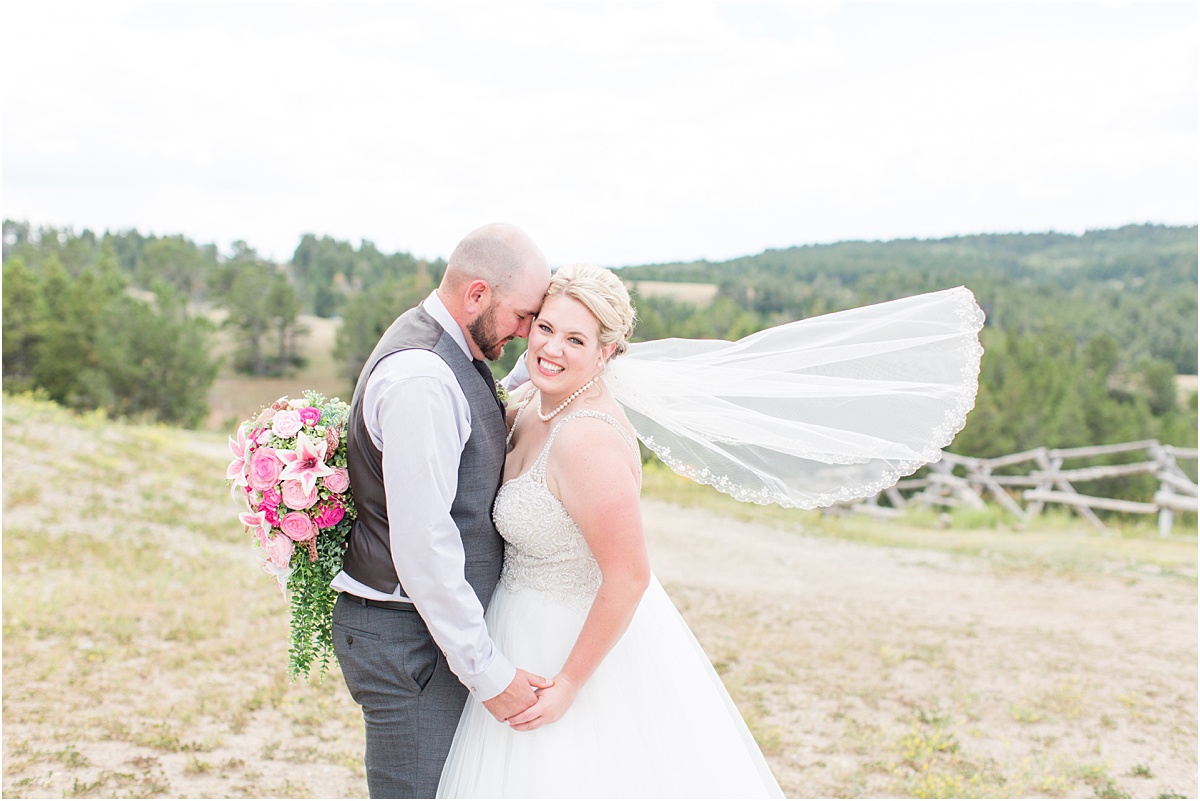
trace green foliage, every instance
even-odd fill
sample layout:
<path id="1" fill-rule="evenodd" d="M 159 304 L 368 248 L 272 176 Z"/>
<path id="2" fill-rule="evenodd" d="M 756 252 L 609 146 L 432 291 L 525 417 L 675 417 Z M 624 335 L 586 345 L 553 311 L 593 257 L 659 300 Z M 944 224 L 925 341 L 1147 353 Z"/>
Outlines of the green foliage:
<path id="1" fill-rule="evenodd" d="M 990 456 L 1039 446 L 1072 447 L 1148 438 L 1193 447 L 1197 434 L 1196 398 L 1177 398 L 1175 373 L 1195 374 L 1197 357 L 1197 228 L 1143 225 L 1083 234 L 1011 234 L 794 247 L 718 263 L 700 262 L 624 267 L 622 278 L 712 283 L 720 287 L 717 299 L 704 309 L 666 298 L 635 296 L 639 320 L 635 337 L 641 340 L 681 337 L 734 339 L 783 322 L 961 284 L 972 288 L 988 315 L 978 403 L 953 448 L 963 454 Z M 253 375 L 284 375 L 305 359 L 296 347 L 301 311 L 343 317 L 334 352 L 341 376 L 353 382 L 383 331 L 400 313 L 419 302 L 441 278 L 445 262 L 424 263 L 406 253 L 384 254 L 366 240 L 358 247 L 329 237 L 303 236 L 289 266 L 265 263 L 245 242 L 234 242 L 229 258 L 179 236 L 158 238 L 130 231 L 97 235 L 4 221 L 4 377 L 15 390 L 43 387 L 53 396 L 75 406 L 110 405 L 115 395 L 130 396 L 138 375 L 112 380 L 122 348 L 153 349 L 149 333 L 122 333 L 99 322 L 113 312 L 96 299 L 112 297 L 111 282 L 124 280 L 155 293 L 158 316 L 173 319 L 170 304 L 189 300 L 224 305 L 235 344 L 234 367 Z M 512 342 L 492 369 L 506 374 L 523 350 L 523 341 Z M 120 310 L 135 328 L 154 328 L 128 305 Z M 97 331 L 116 340 L 112 348 L 92 344 Z M 1153 491 L 1149 479 L 1138 495 Z M 191 337 L 201 336 L 194 320 Z"/>
<path id="2" fill-rule="evenodd" d="M 194 299 L 203 297 L 212 271 L 216 270 L 218 263 L 217 248 L 212 245 L 198 245 L 179 235 L 161 238 L 142 235 L 135 230 L 113 233 L 107 232 L 99 238 L 88 228 L 77 234 L 73 230 L 44 227 L 34 231 L 28 223 L 4 220 L 4 261 L 19 257 L 36 272 L 40 272 L 43 262 L 53 255 L 73 278 L 98 266 L 103 254 L 112 259 L 118 272 L 136 288 L 151 290 L 156 282 L 164 281 L 172 285 L 181 293 Z"/>
<path id="3" fill-rule="evenodd" d="M 1154 438 L 1169 444 L 1194 447 L 1197 435 L 1195 401 L 1177 402 L 1175 373 L 1196 373 L 1197 264 L 1196 227 L 1132 226 L 1078 236 L 1054 234 L 977 236 L 928 241 L 852 242 L 774 250 L 722 263 L 698 262 L 623 268 L 622 278 L 713 283 L 720 287 L 719 297 L 710 307 L 698 308 L 665 298 L 637 297 L 639 340 L 675 336 L 735 339 L 774 324 L 960 284 L 971 288 L 988 314 L 977 404 L 952 449 L 972 456 L 995 456 L 1041 446 L 1072 447 Z M 1136 495 L 1153 494 L 1154 481 L 1148 477 Z"/>
<path id="4" fill-rule="evenodd" d="M 432 286 L 439 282 L 446 266 L 440 260 L 430 265 L 406 253 L 383 254 L 370 242 L 364 240 L 356 251 L 350 243 L 336 240 L 326 236 L 318 239 L 313 234 L 305 234 L 293 254 L 292 263 L 305 304 L 318 316 L 328 317 L 342 311 L 348 318 L 351 299 L 358 295 L 387 291 L 389 285 L 407 278 L 414 278 L 419 284 Z M 394 310 L 393 318 L 401 312 L 401 308 Z"/>
<path id="5" fill-rule="evenodd" d="M 44 334 L 42 325 L 47 316 L 42 295 L 35 275 L 20 257 L 7 260 L 3 266 L 3 373 L 6 389 L 13 392 L 27 391 L 35 386 L 36 355 L 39 349 L 39 343 Z"/>
<path id="6" fill-rule="evenodd" d="M 271 264 L 258 258 L 257 253 L 239 241 L 235 246 L 235 256 L 227 261 L 218 283 L 224 293 L 223 298 L 228 314 L 225 324 L 233 333 L 235 348 L 234 366 L 237 370 L 254 376 L 283 375 L 302 361 L 294 342 L 301 331 L 298 321 L 301 305 L 296 290 L 286 275 Z"/>
<path id="7" fill-rule="evenodd" d="M 1075 341 L 1060 330 L 1049 329 L 1038 333 L 984 331 L 985 356 L 981 365 L 981 390 L 966 428 L 955 441 L 954 451 L 986 458 L 1041 447 L 1066 447 L 1113 443 L 1158 437 L 1164 431 L 1160 418 L 1175 407 L 1173 370 L 1162 362 L 1144 364 L 1139 370 L 1114 374 L 1090 367 L 1098 349 L 1078 347 Z M 1143 370 L 1161 370 L 1164 365 L 1169 372 L 1165 408 L 1157 415 L 1151 396 L 1143 389 L 1149 384 Z"/>
<path id="8" fill-rule="evenodd" d="M 966 236 L 939 240 L 901 240 L 886 242 L 849 242 L 774 250 L 721 263 L 698 262 L 623 268 L 622 276 L 629 279 L 718 283 L 721 294 L 759 317 L 764 327 L 782 319 L 800 319 L 828 312 L 963 284 L 975 291 L 994 328 L 1025 333 L 1055 327 L 1080 344 L 1105 334 L 1121 345 L 1121 358 L 1126 368 L 1145 358 L 1169 361 L 1179 373 L 1194 374 L 1197 362 L 1197 228 L 1144 225 L 1089 232 L 1081 236 L 1051 233 Z"/>
<path id="9" fill-rule="evenodd" d="M 1131 796 L 1113 783 L 1110 778 L 1103 788 L 1098 784 L 1093 788 L 1096 798 L 1113 799 L 1129 799 Z"/>
<path id="10" fill-rule="evenodd" d="M 152 305 L 124 295 L 114 305 L 117 312 L 107 317 L 96 342 L 99 376 L 94 386 L 104 389 L 93 400 L 94 404 L 124 415 L 148 413 L 156 419 L 197 426 L 208 413 L 206 394 L 218 371 L 218 363 L 208 355 L 214 327 L 205 318 L 189 318 L 185 301 L 170 286 L 162 285 Z"/>
<path id="11" fill-rule="evenodd" d="M 217 364 L 209 357 L 211 325 L 205 319 L 192 317 L 166 284 L 151 302 L 129 295 L 113 248 L 104 243 L 97 248 L 97 260 L 72 276 L 55 251 L 43 255 L 36 271 L 27 267 L 23 257 L 14 256 L 4 263 L 4 381 L 13 390 L 41 389 L 51 399 L 77 409 L 104 408 L 116 414 L 147 416 L 164 421 L 196 426 L 207 413 L 206 393 L 216 374 Z"/>
<path id="12" fill-rule="evenodd" d="M 141 249 L 140 258 L 136 260 L 135 275 L 137 285 L 149 288 L 161 282 L 167 284 L 185 297 L 198 298 L 203 296 L 212 261 L 208 254 L 183 237 L 179 235 L 146 241 Z"/>
<path id="13" fill-rule="evenodd" d="M 373 291 L 357 293 L 346 301 L 342 324 L 337 333 L 334 356 L 339 368 L 339 375 L 352 383 L 356 383 L 362 368 L 384 332 L 401 313 L 421 302 L 432 289 L 428 275 L 415 274 L 387 280 Z"/>
<path id="14" fill-rule="evenodd" d="M 291 642 L 289 649 L 289 675 L 293 678 L 309 675 L 314 665 L 318 667 L 318 675 L 325 675 L 333 655 L 332 614 L 338 593 L 329 585 L 341 570 L 344 556 L 346 538 L 351 526 L 350 518 L 345 518 L 335 528 L 323 530 L 316 542 L 317 560 L 312 562 L 305 547 L 297 548 L 292 557 L 292 572 L 288 579 L 291 614 L 290 624 Z"/>

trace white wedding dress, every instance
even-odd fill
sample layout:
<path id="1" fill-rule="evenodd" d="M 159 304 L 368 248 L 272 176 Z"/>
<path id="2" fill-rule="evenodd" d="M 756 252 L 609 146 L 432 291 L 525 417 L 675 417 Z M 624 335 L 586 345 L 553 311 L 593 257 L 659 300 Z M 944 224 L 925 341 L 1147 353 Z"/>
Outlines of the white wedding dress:
<path id="1" fill-rule="evenodd" d="M 745 501 L 809 509 L 873 495 L 926 463 L 935 462 L 963 425 L 975 401 L 982 348 L 978 338 L 985 317 L 968 288 L 957 287 L 794 322 L 761 331 L 735 342 L 671 339 L 634 344 L 606 370 L 605 383 L 636 429 L 638 438 L 674 471 Z M 652 580 L 629 627 L 560 721 L 531 732 L 514 732 L 471 699 L 461 719 L 437 794 L 449 797 L 726 797 L 783 796 L 757 746 L 701 648 L 656 579 Z M 494 505 L 495 523 L 507 543 L 503 573 L 485 618 L 499 649 L 517 665 L 548 678 L 559 672 L 575 641 L 600 582 L 600 572 L 581 533 L 545 484 L 546 460 L 559 429 L 581 414 L 604 418 L 627 434 L 610 416 L 581 410 L 559 422 L 531 470 L 501 486 Z"/>
<path id="2" fill-rule="evenodd" d="M 521 733 L 496 720 L 472 696 L 459 723 L 438 790 L 438 797 L 590 797 L 595 798 L 738 797 L 784 797 L 757 745 L 701 647 L 655 577 L 651 582 L 628 628 L 558 722 Z M 494 505 L 495 524 L 507 543 L 503 572 L 486 614 L 486 624 L 500 651 L 521 668 L 549 677 L 559 672 L 576 640 L 601 580 L 599 568 L 577 526 L 545 484 L 546 461 L 558 432 L 573 419 L 586 415 L 607 420 L 637 447 L 618 421 L 598 411 L 578 411 L 559 421 L 531 470 L 501 486 Z"/>

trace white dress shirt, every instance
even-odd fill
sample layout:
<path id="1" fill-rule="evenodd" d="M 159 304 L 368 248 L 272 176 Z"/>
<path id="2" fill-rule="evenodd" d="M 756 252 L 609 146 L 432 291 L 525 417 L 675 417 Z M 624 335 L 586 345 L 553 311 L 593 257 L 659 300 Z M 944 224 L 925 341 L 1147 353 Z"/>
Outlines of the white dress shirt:
<path id="1" fill-rule="evenodd" d="M 510 372 L 500 383 L 507 391 L 512 392 L 531 379 L 527 367 L 526 357 L 523 353 L 518 359 Z"/>
<path id="2" fill-rule="evenodd" d="M 401 585 L 390 595 L 366 586 L 341 571 L 330 584 L 334 589 L 367 599 L 413 602 L 454 673 L 482 701 L 502 693 L 516 676 L 516 668 L 500 652 L 487 632 L 482 605 L 464 575 L 465 556 L 460 533 L 449 512 L 456 493 L 460 457 L 471 432 L 470 405 L 450 367 L 434 352 L 415 348 L 392 353 L 379 361 L 366 382 L 361 410 L 370 439 L 383 454 L 383 479 L 388 508 L 403 511 L 388 515 L 391 555 Z M 434 291 L 421 305 L 453 338 L 469 359 L 473 359 L 465 335 Z"/>

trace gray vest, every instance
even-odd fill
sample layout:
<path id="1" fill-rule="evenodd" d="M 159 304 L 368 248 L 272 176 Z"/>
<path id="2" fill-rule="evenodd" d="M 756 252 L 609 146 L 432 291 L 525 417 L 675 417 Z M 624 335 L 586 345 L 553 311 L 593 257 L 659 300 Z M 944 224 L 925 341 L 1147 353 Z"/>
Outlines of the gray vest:
<path id="1" fill-rule="evenodd" d="M 486 609 L 498 580 L 503 560 L 503 541 L 492 522 L 491 509 L 501 481 L 504 463 L 506 431 L 502 405 L 497 398 L 487 365 L 473 362 L 434 318 L 418 306 L 402 314 L 386 331 L 363 368 L 354 393 L 347 430 L 347 460 L 357 517 L 351 529 L 343 566 L 346 573 L 363 584 L 390 595 L 400 585 L 391 557 L 388 516 L 404 516 L 404 507 L 388 509 L 383 482 L 382 453 L 374 445 L 363 421 L 362 400 L 367 381 L 379 360 L 392 353 L 413 348 L 428 350 L 442 358 L 453 372 L 469 404 L 471 415 L 471 433 L 460 457 L 456 495 L 449 511 L 461 534 L 465 555 L 465 576 Z M 412 459 L 422 460 L 424 455 L 414 452 Z"/>

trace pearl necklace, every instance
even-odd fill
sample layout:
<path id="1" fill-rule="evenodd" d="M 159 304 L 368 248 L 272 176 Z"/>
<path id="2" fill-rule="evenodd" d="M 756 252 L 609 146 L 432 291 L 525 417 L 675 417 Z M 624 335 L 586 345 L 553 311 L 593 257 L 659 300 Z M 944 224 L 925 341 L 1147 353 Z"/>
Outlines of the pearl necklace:
<path id="1" fill-rule="evenodd" d="M 595 382 L 595 377 L 580 387 L 548 414 L 542 414 L 542 398 L 539 391 L 536 412 L 539 419 L 543 422 L 548 422 L 581 394 L 591 387 Z"/>

